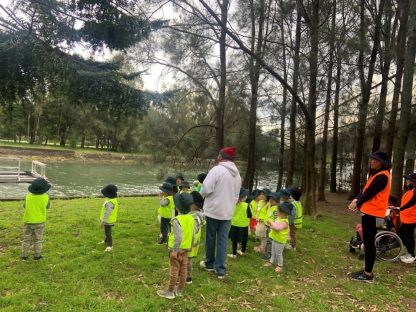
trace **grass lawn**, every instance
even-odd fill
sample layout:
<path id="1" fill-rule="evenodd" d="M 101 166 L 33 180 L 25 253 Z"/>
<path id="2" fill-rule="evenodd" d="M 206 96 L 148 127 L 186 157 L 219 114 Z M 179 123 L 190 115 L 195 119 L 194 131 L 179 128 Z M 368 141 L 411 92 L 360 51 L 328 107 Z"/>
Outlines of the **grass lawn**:
<path id="1" fill-rule="evenodd" d="M 348 252 L 348 242 L 353 233 L 357 219 L 338 207 L 338 213 L 330 212 L 331 204 L 320 205 L 320 218 L 305 218 L 303 230 L 298 231 L 298 251 L 285 251 L 285 271 L 278 276 L 271 268 L 264 268 L 262 260 L 253 251 L 254 242 L 250 240 L 247 255 L 234 259 L 227 259 L 227 278 L 222 281 L 199 268 L 198 264 L 205 252 L 202 246 L 198 259 L 194 259 L 194 284 L 186 286 L 184 296 L 170 301 L 156 296 L 157 289 L 166 286 L 168 281 L 168 254 L 166 246 L 157 245 L 158 232 L 157 213 L 157 198 L 120 198 L 119 221 L 113 232 L 114 252 L 110 254 L 102 252 L 105 247 L 97 244 L 105 235 L 98 225 L 98 217 L 102 199 L 53 200 L 48 215 L 43 248 L 44 259 L 40 261 L 29 260 L 25 262 L 20 260 L 22 232 L 22 202 L 0 202 L 0 311 L 219 311 L 352 311 L 416 311 L 415 287 L 416 283 L 415 266 L 398 263 L 375 262 L 376 280 L 374 284 L 351 282 L 346 275 L 349 271 L 362 269 L 364 263 Z M 335 204 L 339 206 L 347 201 L 343 200 Z"/>

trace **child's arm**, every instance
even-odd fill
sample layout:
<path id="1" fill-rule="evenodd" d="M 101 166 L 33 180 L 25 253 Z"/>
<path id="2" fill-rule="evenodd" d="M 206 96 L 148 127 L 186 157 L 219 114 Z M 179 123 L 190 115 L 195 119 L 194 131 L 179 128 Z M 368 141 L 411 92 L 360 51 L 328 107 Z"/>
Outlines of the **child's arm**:
<path id="1" fill-rule="evenodd" d="M 248 205 L 247 210 L 247 218 L 252 218 L 252 214 L 250 205 Z"/>
<path id="2" fill-rule="evenodd" d="M 178 251 L 179 251 L 182 240 L 182 233 L 183 235 L 182 229 L 178 221 L 179 220 L 173 219 L 172 223 L 174 239 L 173 245 L 172 256 L 175 258 Z"/>
<path id="3" fill-rule="evenodd" d="M 288 226 L 286 222 L 277 222 L 269 221 L 269 224 L 272 229 L 276 231 L 279 231 L 287 228 Z"/>
<path id="4" fill-rule="evenodd" d="M 160 198 L 160 204 L 163 208 L 164 207 L 168 206 L 170 202 L 168 198 L 162 198 L 164 197 Z"/>
<path id="5" fill-rule="evenodd" d="M 114 208 L 114 205 L 110 202 L 106 202 L 105 205 L 105 212 L 103 217 L 102 224 L 106 224 L 109 216 Z"/>

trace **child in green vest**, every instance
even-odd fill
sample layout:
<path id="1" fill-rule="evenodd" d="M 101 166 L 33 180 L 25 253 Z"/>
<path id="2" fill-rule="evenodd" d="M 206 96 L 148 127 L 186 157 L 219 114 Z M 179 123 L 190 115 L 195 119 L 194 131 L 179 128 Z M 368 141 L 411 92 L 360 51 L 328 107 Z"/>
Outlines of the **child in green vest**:
<path id="1" fill-rule="evenodd" d="M 104 196 L 105 200 L 101 208 L 100 219 L 101 223 L 101 227 L 104 228 L 105 235 L 105 239 L 100 243 L 105 243 L 107 246 L 104 252 L 111 252 L 113 249 L 112 232 L 112 228 L 117 220 L 118 210 L 119 205 L 117 199 L 117 188 L 114 184 L 109 184 L 102 189 L 101 192 Z"/>
<path id="2" fill-rule="evenodd" d="M 298 187 L 293 185 L 287 188 L 287 191 L 290 193 L 292 200 L 291 202 L 294 208 L 294 217 L 293 224 L 290 225 L 290 244 L 292 248 L 293 251 L 296 251 L 297 239 L 297 230 L 302 228 L 303 218 L 303 210 L 302 205 L 300 201 L 300 198 L 302 194 Z"/>
<path id="3" fill-rule="evenodd" d="M 229 233 L 229 236 L 232 242 L 232 254 L 228 254 L 228 257 L 235 258 L 237 257 L 237 253 L 241 255 L 245 255 L 247 245 L 248 237 L 248 229 L 251 216 L 251 211 L 249 205 L 245 201 L 249 193 L 248 189 L 241 188 L 239 194 L 239 200 L 236 205 L 234 211 L 233 216 L 231 220 L 231 225 Z M 241 251 L 237 251 L 238 243 L 241 243 Z"/>
<path id="4" fill-rule="evenodd" d="M 264 253 L 262 257 L 263 260 L 269 261 L 271 256 L 272 246 L 272 240 L 269 236 L 270 230 L 270 222 L 274 220 L 277 214 L 277 205 L 280 201 L 281 199 L 281 195 L 280 191 L 278 192 L 270 192 L 268 197 L 269 199 L 268 203 L 268 207 L 264 222 L 266 226 L 266 243 Z"/>
<path id="5" fill-rule="evenodd" d="M 182 181 L 179 187 L 179 193 L 184 193 L 182 192 L 189 193 L 190 193 L 190 186 L 189 182 L 185 181 Z"/>
<path id="6" fill-rule="evenodd" d="M 200 241 L 202 233 L 202 227 L 204 223 L 203 206 L 204 200 L 201 194 L 197 191 L 194 191 L 190 193 L 193 198 L 193 203 L 191 207 L 191 214 L 194 218 L 195 222 L 194 227 L 194 234 L 192 248 L 191 252 L 188 255 L 188 260 L 187 275 L 186 284 L 192 284 L 192 259 L 196 257 L 198 253 L 199 249 Z"/>
<path id="7" fill-rule="evenodd" d="M 181 296 L 184 289 L 187 277 L 188 253 L 192 248 L 195 218 L 189 213 L 193 202 L 193 198 L 189 193 L 175 194 L 174 201 L 175 205 L 179 213 L 171 222 L 173 230 L 169 235 L 168 247 L 170 251 L 169 255 L 170 261 L 170 267 L 169 284 L 167 290 L 158 290 L 157 294 L 162 297 L 169 299 L 173 299 L 177 296 Z"/>
<path id="8" fill-rule="evenodd" d="M 260 202 L 262 198 L 262 191 L 258 189 L 256 189 L 252 191 L 251 196 L 252 196 L 252 200 L 250 200 L 249 204 L 251 211 L 252 216 L 250 220 L 249 231 L 250 229 L 250 234 L 255 235 L 255 233 L 257 222 L 256 217 Z"/>
<path id="9" fill-rule="evenodd" d="M 272 240 L 272 249 L 270 261 L 265 264 L 265 266 L 271 266 L 276 265 L 275 272 L 278 273 L 282 271 L 283 267 L 283 252 L 287 242 L 289 227 L 289 223 L 288 216 L 291 212 L 291 208 L 288 202 L 284 202 L 277 205 L 277 217 L 272 221 L 270 220 L 268 221 L 270 228 L 269 236 Z"/>
<path id="10" fill-rule="evenodd" d="M 158 209 L 159 218 L 160 222 L 160 230 L 161 234 L 160 235 L 159 244 L 163 244 L 167 243 L 168 234 L 171 229 L 170 224 L 171 220 L 175 215 L 175 207 L 173 197 L 173 189 L 177 187 L 169 183 L 165 182 L 160 188 L 161 192 L 159 196 L 160 207 Z"/>
<path id="11" fill-rule="evenodd" d="M 27 260 L 31 242 L 34 237 L 34 259 L 38 260 L 42 259 L 41 250 L 42 252 L 42 241 L 46 218 L 46 209 L 50 207 L 49 195 L 46 192 L 50 189 L 51 185 L 43 178 L 36 178 L 28 188 L 29 193 L 25 196 L 24 210 L 25 208 L 23 219 L 24 223 L 23 232 L 22 255 L 21 260 Z"/>
<path id="12" fill-rule="evenodd" d="M 254 249 L 256 252 L 263 253 L 265 252 L 266 243 L 267 241 L 267 237 L 266 233 L 267 229 L 265 222 L 266 217 L 268 208 L 269 208 L 268 197 L 270 194 L 270 190 L 266 188 L 261 191 L 260 190 L 260 195 L 261 199 L 257 205 L 256 222 L 257 220 L 256 229 L 256 233 L 255 231 L 256 238 L 260 240 L 260 245 L 255 247 Z"/>

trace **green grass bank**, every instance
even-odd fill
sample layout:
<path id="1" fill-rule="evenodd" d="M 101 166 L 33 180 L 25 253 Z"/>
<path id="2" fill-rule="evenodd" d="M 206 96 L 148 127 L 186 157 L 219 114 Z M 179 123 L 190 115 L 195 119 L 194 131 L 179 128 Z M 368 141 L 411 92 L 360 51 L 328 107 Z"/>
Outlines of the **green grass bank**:
<path id="1" fill-rule="evenodd" d="M 0 311 L 237 311 L 416 311 L 415 287 L 416 281 L 415 267 L 399 263 L 385 263 L 377 261 L 375 266 L 376 280 L 374 284 L 362 284 L 350 281 L 346 275 L 349 271 L 361 269 L 364 263 L 349 253 L 347 243 L 353 233 L 357 219 L 343 210 L 344 200 L 334 204 L 321 204 L 319 218 L 305 217 L 304 228 L 298 232 L 298 248 L 297 252 L 285 251 L 285 271 L 278 276 L 271 268 L 263 268 L 263 261 L 253 251 L 254 241 L 249 241 L 248 254 L 236 259 L 227 259 L 227 278 L 222 281 L 199 268 L 198 263 L 204 256 L 204 247 L 200 249 L 199 257 L 194 262 L 194 283 L 185 287 L 184 297 L 170 301 L 156 296 L 156 290 L 167 285 L 169 265 L 166 246 L 157 245 L 158 232 L 157 213 L 158 200 L 154 197 L 138 198 L 120 198 L 119 221 L 113 231 L 114 253 L 103 253 L 104 247 L 96 244 L 104 238 L 103 230 L 99 228 L 98 219 L 102 199 L 53 200 L 45 230 L 42 261 L 29 260 L 25 262 L 20 260 L 22 233 L 22 202 L 0 202 Z"/>

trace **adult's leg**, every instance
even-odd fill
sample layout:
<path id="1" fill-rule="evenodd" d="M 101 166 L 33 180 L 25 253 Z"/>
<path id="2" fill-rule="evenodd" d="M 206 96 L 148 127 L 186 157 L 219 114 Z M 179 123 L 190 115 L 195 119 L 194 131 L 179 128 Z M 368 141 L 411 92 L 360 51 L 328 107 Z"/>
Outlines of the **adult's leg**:
<path id="1" fill-rule="evenodd" d="M 23 227 L 23 233 L 22 252 L 22 258 L 24 258 L 28 257 L 32 236 L 32 232 L 31 225 L 27 224 L 24 224 Z"/>
<path id="2" fill-rule="evenodd" d="M 34 246 L 34 256 L 37 257 L 41 256 L 42 245 L 42 241 L 45 224 L 43 223 L 39 224 L 34 225 L 34 235 L 35 239 Z"/>
<path id="3" fill-rule="evenodd" d="M 112 247 L 112 235 L 111 231 L 112 225 L 105 224 L 104 227 L 106 239 L 105 241 L 106 241 L 108 247 Z"/>
<path id="4" fill-rule="evenodd" d="M 206 250 L 205 267 L 211 269 L 212 269 L 216 260 L 215 254 L 216 240 L 216 236 L 218 225 L 217 220 L 213 219 L 209 217 L 206 217 L 206 237 L 205 252 Z"/>
<path id="5" fill-rule="evenodd" d="M 218 224 L 217 231 L 217 249 L 215 263 L 215 268 L 217 275 L 221 276 L 225 275 L 226 271 L 226 265 L 225 265 L 227 249 L 227 240 L 230 224 L 230 220 L 216 220 Z"/>
<path id="6" fill-rule="evenodd" d="M 363 238 L 365 249 L 365 272 L 372 273 L 376 256 L 375 240 L 375 236 L 377 231 L 376 224 L 376 217 L 368 215 L 363 215 L 362 220 Z"/>

